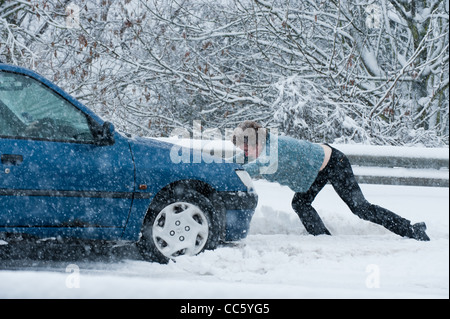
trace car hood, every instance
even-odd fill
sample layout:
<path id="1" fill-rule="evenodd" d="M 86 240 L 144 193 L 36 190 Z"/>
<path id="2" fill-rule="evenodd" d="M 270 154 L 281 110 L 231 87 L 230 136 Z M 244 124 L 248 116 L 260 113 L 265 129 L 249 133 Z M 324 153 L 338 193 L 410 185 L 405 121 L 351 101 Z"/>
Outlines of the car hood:
<path id="1" fill-rule="evenodd" d="M 182 152 L 183 151 L 191 152 L 190 163 L 197 163 L 201 159 L 202 163 L 209 163 L 213 162 L 216 163 L 233 165 L 225 160 L 222 155 L 223 154 L 222 150 L 217 150 L 214 156 L 207 152 L 203 151 L 209 141 L 193 140 L 186 139 L 174 140 L 167 138 L 162 138 L 140 137 L 134 136 L 130 139 L 135 143 L 143 147 L 149 147 L 153 149 L 159 149 L 165 151 L 172 152 L 172 155 L 175 155 L 176 151 Z M 236 169 L 242 167 L 237 164 L 233 164 Z M 183 158 L 184 164 L 190 164 L 185 161 L 188 158 Z"/>
<path id="2" fill-rule="evenodd" d="M 130 139 L 132 142 L 140 145 L 144 145 L 150 147 L 154 147 L 169 150 L 173 147 L 174 143 L 170 143 L 157 138 L 145 137 L 132 136 Z"/>
<path id="3" fill-rule="evenodd" d="M 241 165 L 228 162 L 217 156 L 214 157 L 199 150 L 172 143 L 168 141 L 153 138 L 131 137 L 129 141 L 136 169 L 136 180 L 137 184 L 146 184 L 158 188 L 162 187 L 176 181 L 183 180 L 197 180 L 202 181 L 210 185 L 219 191 L 245 191 L 247 190 L 234 172 L 237 169 L 242 169 Z M 186 144 L 184 140 L 183 145 L 190 145 L 190 143 Z"/>

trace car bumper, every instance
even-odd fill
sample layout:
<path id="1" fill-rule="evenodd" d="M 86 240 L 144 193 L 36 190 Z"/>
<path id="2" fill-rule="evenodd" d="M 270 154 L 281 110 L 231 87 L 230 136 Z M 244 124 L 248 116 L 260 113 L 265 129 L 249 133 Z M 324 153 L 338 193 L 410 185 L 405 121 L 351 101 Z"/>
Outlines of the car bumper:
<path id="1" fill-rule="evenodd" d="M 226 211 L 225 224 L 225 241 L 235 241 L 243 239 L 248 235 L 250 224 L 258 202 L 258 197 L 256 193 L 252 192 L 225 192 L 220 194 Z"/>

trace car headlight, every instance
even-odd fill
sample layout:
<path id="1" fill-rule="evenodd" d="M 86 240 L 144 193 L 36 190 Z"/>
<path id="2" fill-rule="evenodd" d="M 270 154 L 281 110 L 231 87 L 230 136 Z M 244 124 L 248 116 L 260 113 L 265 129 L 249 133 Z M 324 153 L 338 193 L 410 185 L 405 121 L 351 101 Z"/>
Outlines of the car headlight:
<path id="1" fill-rule="evenodd" d="M 235 172 L 241 181 L 247 188 L 248 192 L 253 192 L 254 190 L 253 182 L 249 174 L 244 170 L 235 170 Z"/>

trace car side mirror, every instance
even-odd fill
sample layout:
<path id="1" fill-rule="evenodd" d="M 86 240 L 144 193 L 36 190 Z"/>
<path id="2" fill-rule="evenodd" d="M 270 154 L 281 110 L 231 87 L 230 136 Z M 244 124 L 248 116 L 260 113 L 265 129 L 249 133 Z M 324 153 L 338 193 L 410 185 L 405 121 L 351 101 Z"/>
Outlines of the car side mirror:
<path id="1" fill-rule="evenodd" d="M 104 122 L 96 137 L 96 144 L 99 145 L 103 146 L 112 145 L 115 143 L 114 135 L 115 129 L 113 124 L 109 122 Z"/>

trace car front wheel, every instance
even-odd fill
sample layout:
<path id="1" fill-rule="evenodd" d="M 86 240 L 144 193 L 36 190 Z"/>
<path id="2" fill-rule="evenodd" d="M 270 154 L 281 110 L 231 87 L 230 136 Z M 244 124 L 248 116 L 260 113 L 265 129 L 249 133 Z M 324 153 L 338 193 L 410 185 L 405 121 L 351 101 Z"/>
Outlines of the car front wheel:
<path id="1" fill-rule="evenodd" d="M 212 249 L 216 247 L 218 242 L 219 232 L 213 220 L 215 212 L 213 206 L 209 200 L 201 194 L 194 191 L 189 190 L 178 195 L 172 193 L 165 196 L 150 210 L 143 226 L 141 239 L 138 244 L 141 254 L 144 259 L 164 263 L 171 259 L 175 259 L 180 256 L 193 256 L 198 254 L 205 249 Z"/>

